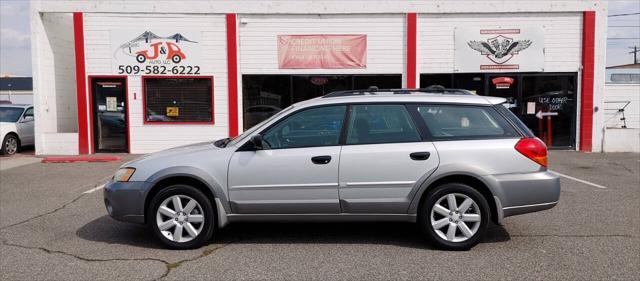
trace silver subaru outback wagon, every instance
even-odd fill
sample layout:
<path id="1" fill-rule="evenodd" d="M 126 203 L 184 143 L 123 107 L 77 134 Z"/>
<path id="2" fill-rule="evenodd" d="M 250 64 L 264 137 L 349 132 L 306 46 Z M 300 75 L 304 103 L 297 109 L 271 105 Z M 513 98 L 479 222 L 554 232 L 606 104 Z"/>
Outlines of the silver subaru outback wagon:
<path id="1" fill-rule="evenodd" d="M 450 89 L 386 90 L 369 90 L 336 92 L 292 105 L 234 138 L 185 146 L 147 155 L 123 165 L 105 186 L 104 201 L 109 215 L 118 220 L 146 224 L 167 247 L 179 249 L 199 247 L 207 242 L 218 228 L 237 221 L 399 221 L 417 223 L 427 239 L 440 248 L 455 250 L 469 249 L 481 241 L 490 222 L 501 223 L 505 217 L 549 209 L 557 204 L 560 192 L 559 177 L 547 170 L 547 148 L 502 104 L 506 101 L 501 98 L 477 96 L 463 90 Z"/>

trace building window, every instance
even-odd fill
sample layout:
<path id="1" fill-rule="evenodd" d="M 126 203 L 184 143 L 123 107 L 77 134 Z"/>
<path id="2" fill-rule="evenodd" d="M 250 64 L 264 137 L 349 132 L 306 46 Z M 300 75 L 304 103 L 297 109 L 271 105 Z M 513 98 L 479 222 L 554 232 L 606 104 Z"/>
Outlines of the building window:
<path id="1" fill-rule="evenodd" d="M 373 75 L 242 75 L 243 93 L 243 121 L 245 131 L 294 103 L 321 96 L 334 91 L 360 89 L 366 89 L 371 86 L 375 86 L 381 89 L 386 88 L 400 88 L 402 83 L 402 76 L 391 74 L 377 74 Z"/>
<path id="2" fill-rule="evenodd" d="M 612 82 L 621 83 L 640 83 L 640 74 L 626 73 L 622 73 L 624 74 L 617 73 L 619 74 L 611 74 L 611 80 Z"/>
<path id="3" fill-rule="evenodd" d="M 145 123 L 157 123 L 168 122 L 177 123 L 181 122 L 190 123 L 213 123 L 214 119 L 213 114 L 213 77 L 195 77 L 183 78 L 143 77 L 144 100 L 145 116 Z"/>

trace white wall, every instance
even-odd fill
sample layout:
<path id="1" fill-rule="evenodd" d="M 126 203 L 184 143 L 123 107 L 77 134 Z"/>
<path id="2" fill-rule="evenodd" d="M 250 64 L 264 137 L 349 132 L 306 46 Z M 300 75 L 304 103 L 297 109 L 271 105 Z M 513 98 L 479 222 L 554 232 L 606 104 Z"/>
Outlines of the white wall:
<path id="1" fill-rule="evenodd" d="M 54 154 L 77 153 L 77 146 L 70 150 L 61 151 L 54 149 L 48 149 L 44 145 L 44 134 L 54 135 L 61 133 L 77 133 L 77 114 L 75 68 L 75 59 L 72 15 L 68 13 L 48 13 L 41 15 L 32 15 L 32 53 L 34 57 L 32 61 L 34 72 L 34 94 L 35 114 L 36 154 Z"/>
<path id="2" fill-rule="evenodd" d="M 619 119 L 622 117 L 622 113 L 618 112 L 617 110 L 624 106 L 626 101 L 630 102 L 628 106 L 625 108 L 624 113 L 626 120 L 626 124 L 627 128 L 640 128 L 640 84 L 605 84 L 605 101 L 604 108 L 605 126 L 608 128 L 620 128 L 624 123 Z"/>
<path id="3" fill-rule="evenodd" d="M 492 13 L 488 14 L 420 14 L 418 18 L 418 73 L 454 73 L 454 33 L 455 27 L 465 26 L 495 28 L 502 27 L 507 28 L 512 27 L 543 26 L 545 31 L 545 38 L 544 42 L 545 50 L 545 72 L 576 72 L 580 69 L 582 46 L 582 13 L 517 13 L 501 14 Z"/>
<path id="4" fill-rule="evenodd" d="M 202 30 L 201 37 L 202 51 L 201 76 L 213 76 L 214 90 L 214 125 L 171 124 L 143 124 L 142 84 L 141 76 L 128 75 L 128 97 L 131 153 L 148 153 L 168 148 L 192 143 L 208 141 L 228 137 L 227 67 L 226 56 L 226 23 L 224 15 L 138 15 L 116 14 L 98 14 L 86 13 L 84 19 L 86 70 L 88 76 L 97 75 L 119 75 L 113 72 L 112 59 L 113 52 L 110 45 L 110 30 L 136 29 L 142 32 L 148 30 L 170 30 L 174 28 L 186 28 L 194 30 Z"/>
<path id="5" fill-rule="evenodd" d="M 240 62 L 239 66 L 241 74 L 269 74 L 278 73 L 299 74 L 303 73 L 324 74 L 346 74 L 351 73 L 366 74 L 400 74 L 404 73 L 406 31 L 404 14 L 388 15 L 375 15 L 375 19 L 370 15 L 363 15 L 353 14 L 351 15 L 238 15 L 239 21 L 247 21 L 247 24 L 239 24 L 239 54 Z M 367 34 L 367 63 L 366 68 L 360 69 L 278 69 L 277 35 L 303 35 L 306 34 Z"/>

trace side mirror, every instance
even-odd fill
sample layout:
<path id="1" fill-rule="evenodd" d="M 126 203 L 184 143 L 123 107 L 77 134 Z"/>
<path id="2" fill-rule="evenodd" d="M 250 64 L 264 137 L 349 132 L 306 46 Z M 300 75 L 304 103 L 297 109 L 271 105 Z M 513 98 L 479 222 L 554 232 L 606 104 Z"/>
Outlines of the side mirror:
<path id="1" fill-rule="evenodd" d="M 34 117 L 32 116 L 24 116 L 23 120 L 21 122 L 25 123 L 28 122 L 34 121 Z"/>
<path id="2" fill-rule="evenodd" d="M 253 147 L 257 150 L 259 150 L 263 149 L 262 138 L 263 137 L 259 134 L 256 134 L 251 137 L 251 140 L 250 140 L 253 145 Z"/>

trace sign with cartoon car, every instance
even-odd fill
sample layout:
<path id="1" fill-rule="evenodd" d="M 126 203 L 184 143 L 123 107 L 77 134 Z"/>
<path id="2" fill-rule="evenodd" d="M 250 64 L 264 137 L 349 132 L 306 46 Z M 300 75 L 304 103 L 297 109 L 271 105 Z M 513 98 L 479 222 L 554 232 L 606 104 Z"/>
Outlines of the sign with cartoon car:
<path id="1" fill-rule="evenodd" d="M 498 72 L 502 71 L 515 72 L 531 72 L 544 70 L 544 28 L 539 26 L 531 27 L 495 28 L 461 27 L 455 27 L 455 71 L 460 72 Z"/>
<path id="2" fill-rule="evenodd" d="M 140 75 L 196 75 L 201 73 L 201 53 L 200 32 L 184 30 L 176 31 L 169 31 L 111 30 L 111 46 L 113 53 L 113 71 L 117 74 Z"/>

